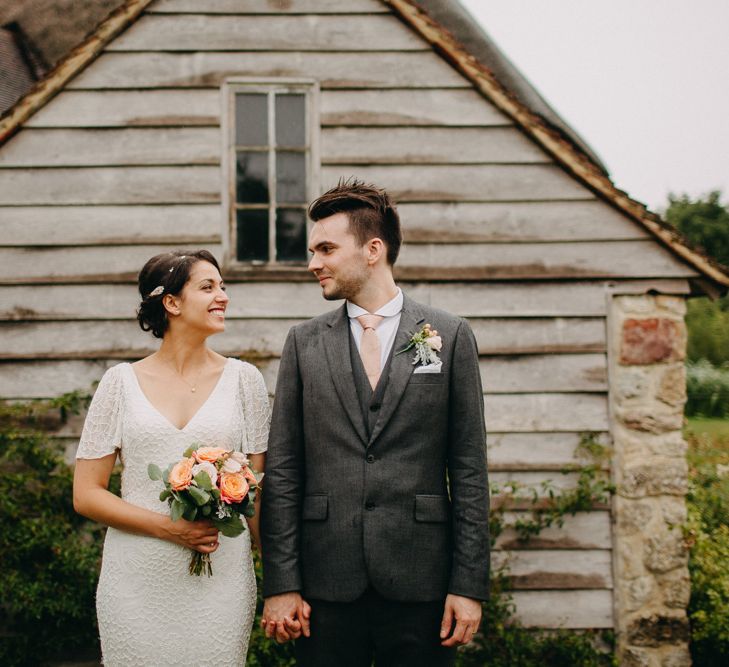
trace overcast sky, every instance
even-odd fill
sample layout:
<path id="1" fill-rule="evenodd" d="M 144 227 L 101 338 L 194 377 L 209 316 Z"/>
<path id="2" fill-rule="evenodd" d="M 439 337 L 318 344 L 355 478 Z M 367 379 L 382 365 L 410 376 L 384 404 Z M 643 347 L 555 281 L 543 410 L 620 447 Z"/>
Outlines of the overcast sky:
<path id="1" fill-rule="evenodd" d="M 616 185 L 655 210 L 665 208 L 669 192 L 697 195 L 721 188 L 725 203 L 729 198 L 729 0 L 480 0 L 460 0 L 506 54 L 551 105 L 591 146 L 608 168 Z"/>

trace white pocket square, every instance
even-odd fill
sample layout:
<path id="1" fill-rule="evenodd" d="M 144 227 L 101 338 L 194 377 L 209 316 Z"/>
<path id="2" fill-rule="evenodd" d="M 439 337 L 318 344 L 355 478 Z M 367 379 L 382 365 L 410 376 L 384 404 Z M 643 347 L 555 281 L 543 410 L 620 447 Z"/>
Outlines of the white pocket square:
<path id="1" fill-rule="evenodd" d="M 436 363 L 430 364 L 417 366 L 414 370 L 414 374 L 423 373 L 441 373 L 442 363 Z"/>

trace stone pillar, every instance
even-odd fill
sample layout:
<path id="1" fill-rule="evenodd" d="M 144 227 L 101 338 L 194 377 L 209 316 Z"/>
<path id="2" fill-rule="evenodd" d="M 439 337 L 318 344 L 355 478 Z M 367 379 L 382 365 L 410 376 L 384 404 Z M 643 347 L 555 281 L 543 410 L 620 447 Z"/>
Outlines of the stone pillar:
<path id="1" fill-rule="evenodd" d="M 613 504 L 614 539 L 615 607 L 618 659 L 622 667 L 677 667 L 691 664 L 688 648 L 689 628 L 686 610 L 690 592 L 687 549 L 683 541 L 682 526 L 686 519 L 685 495 L 687 491 L 688 471 L 685 455 L 686 447 L 681 432 L 685 399 L 685 367 L 686 331 L 684 322 L 685 302 L 681 297 L 644 295 L 612 297 L 608 322 L 609 330 L 610 407 L 614 450 L 613 475 L 617 490 Z"/>

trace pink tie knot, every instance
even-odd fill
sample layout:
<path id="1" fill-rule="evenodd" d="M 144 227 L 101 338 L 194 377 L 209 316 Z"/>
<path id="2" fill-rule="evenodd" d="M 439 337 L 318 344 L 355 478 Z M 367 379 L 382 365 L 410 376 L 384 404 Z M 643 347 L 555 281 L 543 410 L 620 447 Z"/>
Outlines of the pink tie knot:
<path id="1" fill-rule="evenodd" d="M 364 330 L 370 329 L 374 330 L 378 327 L 382 320 L 383 316 L 368 313 L 356 317 Z"/>

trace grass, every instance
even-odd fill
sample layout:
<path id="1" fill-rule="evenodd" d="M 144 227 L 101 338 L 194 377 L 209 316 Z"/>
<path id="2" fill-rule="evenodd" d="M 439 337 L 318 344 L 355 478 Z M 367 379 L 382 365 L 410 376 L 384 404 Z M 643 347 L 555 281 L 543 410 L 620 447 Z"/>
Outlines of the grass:
<path id="1" fill-rule="evenodd" d="M 726 441 L 727 452 L 729 449 L 729 420 L 725 419 L 711 418 L 693 417 L 688 419 L 688 422 L 684 429 L 686 437 L 693 436 L 697 438 L 707 438 L 713 440 Z"/>

